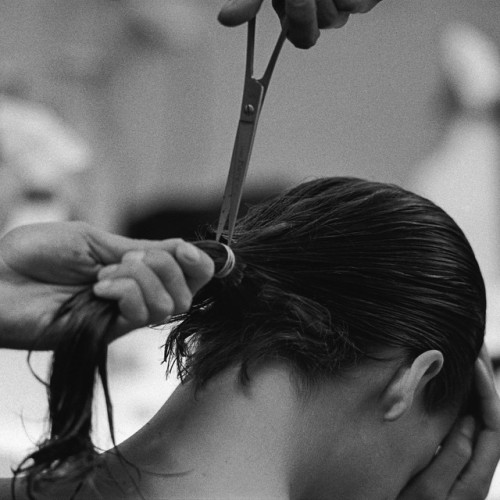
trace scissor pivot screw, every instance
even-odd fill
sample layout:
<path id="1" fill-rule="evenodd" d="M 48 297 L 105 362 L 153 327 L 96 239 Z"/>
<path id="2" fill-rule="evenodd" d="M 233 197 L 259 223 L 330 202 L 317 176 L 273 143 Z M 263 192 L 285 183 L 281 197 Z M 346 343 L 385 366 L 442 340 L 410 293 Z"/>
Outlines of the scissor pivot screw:
<path id="1" fill-rule="evenodd" d="M 244 106 L 244 112 L 249 115 L 251 115 L 255 113 L 255 109 L 253 105 L 249 104 L 248 104 Z"/>

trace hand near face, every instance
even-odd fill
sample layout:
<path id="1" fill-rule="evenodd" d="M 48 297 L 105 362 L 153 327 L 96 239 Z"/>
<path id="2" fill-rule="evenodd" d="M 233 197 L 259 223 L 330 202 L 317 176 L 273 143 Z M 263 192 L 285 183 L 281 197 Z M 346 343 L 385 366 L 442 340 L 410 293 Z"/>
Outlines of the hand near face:
<path id="1" fill-rule="evenodd" d="M 477 500 L 486 499 L 497 464 L 500 459 L 500 400 L 495 388 L 493 374 L 486 350 L 484 348 L 476 364 L 475 373 L 476 389 L 480 406 L 481 422 L 476 422 L 469 416 L 459 420 L 446 439 L 439 453 L 425 470 L 414 478 L 399 496 L 397 500 Z"/>
<path id="2" fill-rule="evenodd" d="M 346 24 L 351 13 L 366 13 L 382 0 L 273 0 L 273 6 L 282 21 L 288 21 L 288 37 L 297 48 L 309 48 L 315 44 L 320 34 L 319 30 L 327 28 L 340 28 Z M 263 0 L 227 0 L 219 14 L 219 21 L 226 26 L 236 26 L 248 21 L 257 15 Z"/>
<path id="3" fill-rule="evenodd" d="M 135 240 L 101 231 L 85 223 L 50 223 L 20 227 L 6 234 L 0 241 L 0 347 L 23 349 L 52 349 L 58 339 L 42 339 L 40 335 L 63 302 L 79 291 L 92 286 L 97 296 L 117 302 L 120 313 L 112 332 L 112 339 L 145 325 L 162 322 L 170 315 L 188 311 L 195 293 L 211 279 L 214 269 L 213 261 L 203 252 L 181 239 L 172 239 L 161 241 Z"/>

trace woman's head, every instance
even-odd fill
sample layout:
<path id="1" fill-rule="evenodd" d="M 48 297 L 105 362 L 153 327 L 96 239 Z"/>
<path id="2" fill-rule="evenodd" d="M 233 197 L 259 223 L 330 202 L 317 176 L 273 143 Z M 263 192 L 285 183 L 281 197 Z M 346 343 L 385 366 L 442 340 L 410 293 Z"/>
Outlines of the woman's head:
<path id="1" fill-rule="evenodd" d="M 304 183 L 269 202 L 254 208 L 237 226 L 232 246 L 237 260 L 236 269 L 227 279 L 213 282 L 197 296 L 197 305 L 174 330 L 167 343 L 167 354 L 176 351 L 182 374 L 188 375 L 201 385 L 229 366 L 240 364 L 242 381 L 247 380 L 249 367 L 258 361 L 269 359 L 288 361 L 301 380 L 309 383 L 338 374 L 388 349 L 397 349 L 402 355 L 401 363 L 410 363 L 421 354 L 431 350 L 440 351 L 445 359 L 442 369 L 426 387 L 425 401 L 428 411 L 461 407 L 469 396 L 473 365 L 483 341 L 485 318 L 485 291 L 480 271 L 472 250 L 464 235 L 451 218 L 432 202 L 396 186 L 351 178 L 324 178 Z"/>

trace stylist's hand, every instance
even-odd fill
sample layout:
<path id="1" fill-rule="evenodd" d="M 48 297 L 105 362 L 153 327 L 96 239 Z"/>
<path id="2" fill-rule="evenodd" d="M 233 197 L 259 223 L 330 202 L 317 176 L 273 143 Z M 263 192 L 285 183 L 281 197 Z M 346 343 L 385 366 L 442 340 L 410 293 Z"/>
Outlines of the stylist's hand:
<path id="1" fill-rule="evenodd" d="M 366 13 L 382 0 L 273 0 L 273 5 L 281 20 L 286 20 L 288 24 L 288 37 L 297 48 L 309 48 L 315 44 L 320 34 L 319 29 L 328 28 L 339 28 L 345 25 L 352 13 Z M 219 13 L 219 21 L 226 26 L 236 26 L 248 21 L 256 16 L 263 0 L 227 0 Z"/>
<path id="2" fill-rule="evenodd" d="M 446 439 L 440 452 L 429 465 L 426 469 L 421 472 L 399 496 L 397 500 L 479 500 L 487 497 L 490 486 L 497 464 L 500 459 L 500 400 L 495 388 L 492 368 L 486 351 L 484 347 L 480 357 L 476 363 L 476 388 L 480 404 L 481 422 L 476 422 L 476 436 L 473 437 L 474 429 L 470 421 L 459 421 Z"/>
<path id="3" fill-rule="evenodd" d="M 76 292 L 92 285 L 97 296 L 117 301 L 120 313 L 112 336 L 116 337 L 138 327 L 160 322 L 170 315 L 188 311 L 193 295 L 212 278 L 214 267 L 213 262 L 206 254 L 190 244 L 178 239 L 159 241 L 134 240 L 104 232 L 83 222 L 39 224 L 17 228 L 0 238 L 0 347 L 22 349 L 51 349 L 55 345 L 40 342 L 40 334 L 50 322 L 60 305 Z"/>

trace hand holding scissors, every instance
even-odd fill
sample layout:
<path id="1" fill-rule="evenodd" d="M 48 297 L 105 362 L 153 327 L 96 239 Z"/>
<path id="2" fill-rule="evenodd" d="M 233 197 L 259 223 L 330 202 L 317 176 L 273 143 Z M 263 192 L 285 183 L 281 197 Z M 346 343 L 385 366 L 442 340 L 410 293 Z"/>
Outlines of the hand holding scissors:
<path id="1" fill-rule="evenodd" d="M 351 14 L 368 12 L 382 0 L 273 0 L 273 6 L 282 21 L 286 21 L 288 25 L 288 38 L 297 48 L 309 48 L 315 44 L 320 34 L 319 30 L 327 28 L 340 28 L 346 24 Z M 249 21 L 255 17 L 262 4 L 263 0 L 227 0 L 219 14 L 219 21 L 226 26 L 236 26 Z"/>

